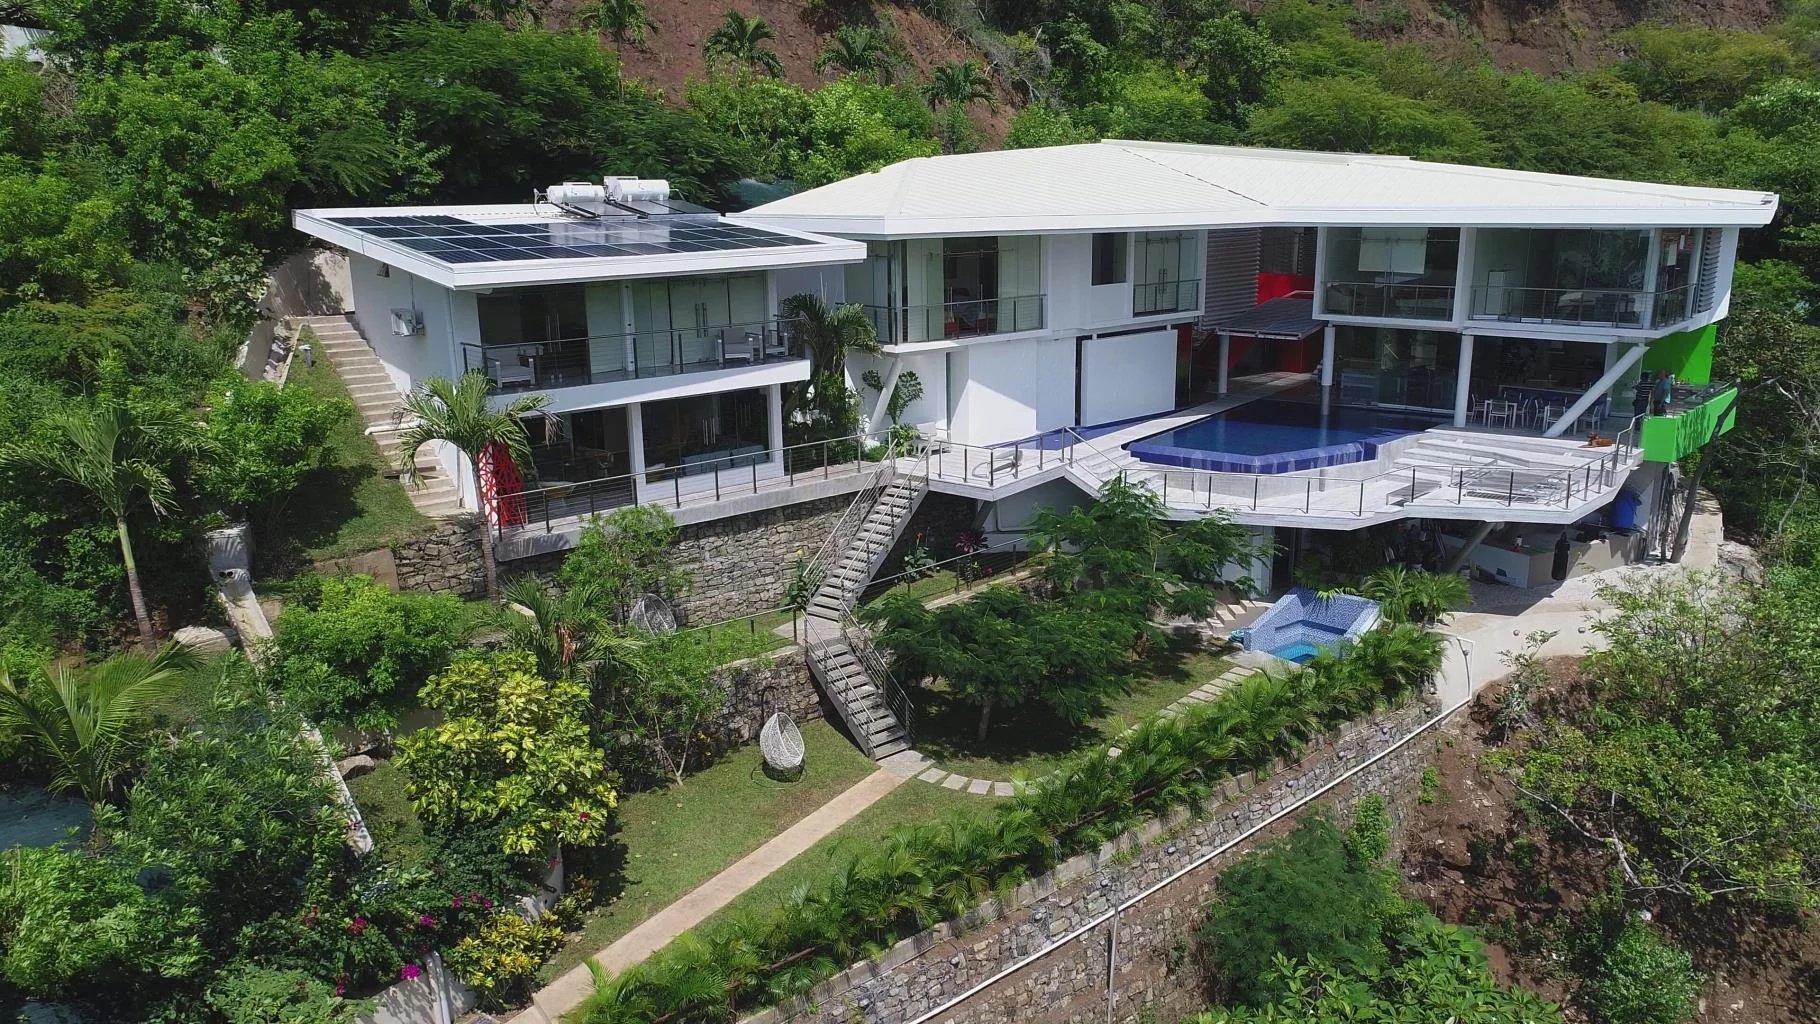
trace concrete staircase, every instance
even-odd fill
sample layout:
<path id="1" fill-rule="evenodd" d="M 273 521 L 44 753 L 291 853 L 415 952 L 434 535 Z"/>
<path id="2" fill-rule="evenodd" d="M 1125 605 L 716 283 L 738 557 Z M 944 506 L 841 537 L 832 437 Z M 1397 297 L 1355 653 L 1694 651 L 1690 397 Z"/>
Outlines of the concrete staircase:
<path id="1" fill-rule="evenodd" d="M 300 317 L 300 325 L 308 327 L 315 336 L 318 353 L 328 359 L 350 393 L 366 431 L 378 447 L 388 467 L 397 468 L 400 458 L 398 414 L 402 398 L 364 336 L 349 315 Z M 427 516 L 444 516 L 460 511 L 457 487 L 427 447 L 416 454 L 415 462 L 421 481 L 415 486 L 404 484 L 415 508 Z"/>
<path id="2" fill-rule="evenodd" d="M 832 534 L 822 563 L 826 568 L 806 611 L 810 670 L 864 752 L 876 761 L 910 749 L 909 705 L 851 611 L 928 491 L 927 471 L 903 473 L 888 464 L 880 484 L 861 493 Z"/>

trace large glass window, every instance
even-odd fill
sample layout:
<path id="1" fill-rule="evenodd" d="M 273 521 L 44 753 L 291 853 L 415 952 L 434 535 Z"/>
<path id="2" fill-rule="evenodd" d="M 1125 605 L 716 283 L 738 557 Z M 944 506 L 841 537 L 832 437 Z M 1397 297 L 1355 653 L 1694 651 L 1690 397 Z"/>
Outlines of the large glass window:
<path id="1" fill-rule="evenodd" d="M 1342 404 L 1387 406 L 1443 411 L 1453 408 L 1459 364 L 1459 338 L 1455 334 L 1437 331 L 1376 328 L 1342 325 L 1336 328 L 1334 377 Z"/>
<path id="2" fill-rule="evenodd" d="M 1033 235 L 913 239 L 891 245 L 883 272 L 873 271 L 866 282 L 868 296 L 879 296 L 878 282 L 882 277 L 888 299 L 867 305 L 883 341 L 894 344 L 1036 329 L 1043 325 L 1041 289 L 1041 238 Z"/>
<path id="3" fill-rule="evenodd" d="M 1653 326 L 1661 326 L 1679 322 L 1688 315 L 1696 273 L 1696 264 L 1699 232 L 1691 228 L 1663 229 L 1658 236 Z"/>
<path id="4" fill-rule="evenodd" d="M 1458 228 L 1329 228 L 1323 260 L 1324 310 L 1328 314 L 1438 320 L 1452 320 L 1459 244 Z"/>
<path id="5" fill-rule="evenodd" d="M 1481 229 L 1476 236 L 1471 314 L 1475 318 L 1613 326 L 1643 326 L 1650 314 L 1648 296 L 1644 294 L 1649 232 L 1637 230 L 1569 230 Z"/>
<path id="6" fill-rule="evenodd" d="M 1092 236 L 1092 268 L 1091 285 L 1098 286 L 1124 283 L 1127 279 L 1127 235 L 1123 233 L 1097 233 Z"/>
<path id="7" fill-rule="evenodd" d="M 1133 245 L 1136 276 L 1133 293 L 1133 315 L 1142 315 L 1192 309 L 1198 307 L 1200 271 L 1196 266 L 1197 247 L 1195 234 L 1183 232 L 1152 232 L 1136 234 Z"/>
<path id="8" fill-rule="evenodd" d="M 752 465 L 768 461 L 768 413 L 765 389 L 748 390 L 645 403 L 641 406 L 647 477 L 653 481 L 679 475 L 687 476 Z"/>
<path id="9" fill-rule="evenodd" d="M 483 370 L 497 386 L 507 388 L 545 387 L 588 382 L 591 373 L 584 288 L 575 285 L 501 290 L 476 297 L 481 345 L 465 347 L 469 367 Z"/>

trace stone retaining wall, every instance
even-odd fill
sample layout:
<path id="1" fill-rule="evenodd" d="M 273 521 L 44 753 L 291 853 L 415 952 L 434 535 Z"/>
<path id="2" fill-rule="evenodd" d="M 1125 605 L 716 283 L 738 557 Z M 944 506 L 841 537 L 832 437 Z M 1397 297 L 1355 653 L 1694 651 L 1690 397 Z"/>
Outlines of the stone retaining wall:
<path id="1" fill-rule="evenodd" d="M 969 928 L 947 923 L 900 943 L 880 958 L 858 965 L 814 990 L 808 998 L 748 1018 L 749 1024 L 907 1024 L 977 986 L 986 986 L 940 1014 L 940 1024 L 1103 1024 L 1107 1021 L 1176 1020 L 1205 1008 L 1205 981 L 1188 954 L 1221 871 L 1246 851 L 1293 828 L 1293 816 L 1205 862 L 1109 920 L 1087 927 L 1095 919 L 1282 812 L 1420 728 L 1436 711 L 1432 705 L 1418 704 L 1339 729 L 1308 746 L 1300 761 L 1261 781 L 1252 774 L 1232 781 L 1198 817 L 1184 811 L 1063 864 L 1049 874 L 1019 887 L 1002 908 L 995 901 L 971 916 Z M 1394 822 L 1401 823 L 1415 803 L 1422 768 L 1434 758 L 1434 741 L 1419 736 L 1327 794 L 1320 802 L 1338 819 L 1349 814 L 1352 803 L 1366 793 L 1384 793 Z M 995 975 L 1053 946 L 1055 950 L 995 981 Z"/>
<path id="2" fill-rule="evenodd" d="M 390 550 L 394 566 L 393 574 L 398 589 L 472 596 L 485 594 L 485 583 L 477 521 L 470 515 L 438 520 L 427 534 L 394 544 Z"/>
<path id="3" fill-rule="evenodd" d="M 761 657 L 723 666 L 718 673 L 727 692 L 727 703 L 710 729 L 720 749 L 730 749 L 756 741 L 765 720 L 775 711 L 781 709 L 799 724 L 824 717 L 820 693 L 810 674 L 804 648 L 792 646 Z"/>

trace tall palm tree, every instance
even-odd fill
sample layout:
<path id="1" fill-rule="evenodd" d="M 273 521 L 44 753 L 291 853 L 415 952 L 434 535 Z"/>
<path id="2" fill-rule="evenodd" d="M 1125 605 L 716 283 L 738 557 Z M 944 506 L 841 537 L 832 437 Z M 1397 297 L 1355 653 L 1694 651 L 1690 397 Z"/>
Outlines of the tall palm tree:
<path id="1" fill-rule="evenodd" d="M 947 106 L 965 109 L 975 102 L 983 101 L 990 107 L 995 106 L 990 80 L 981 66 L 973 61 L 940 63 L 931 69 L 929 79 L 922 88 L 923 94 L 932 106 Z"/>
<path id="2" fill-rule="evenodd" d="M 811 361 L 808 392 L 800 388 L 794 390 L 784 412 L 786 420 L 799 409 L 810 392 L 818 392 L 843 378 L 847 356 L 852 352 L 879 353 L 881 349 L 876 328 L 861 305 L 850 303 L 830 308 L 812 293 L 802 293 L 786 297 L 780 305 L 782 319 L 791 325 Z"/>
<path id="3" fill-rule="evenodd" d="M 760 70 L 773 77 L 781 77 L 783 70 L 781 62 L 775 53 L 761 46 L 764 42 L 776 39 L 775 32 L 764 18 L 757 16 L 748 17 L 735 10 L 729 9 L 720 24 L 707 37 L 704 43 L 704 55 L 710 59 L 723 58 L 752 69 Z"/>
<path id="4" fill-rule="evenodd" d="M 74 404 L 52 416 L 49 435 L 0 448 L 0 468 L 33 470 L 85 491 L 113 517 L 136 621 L 142 642 L 148 646 L 155 640 L 126 520 L 127 514 L 143 502 L 162 515 L 174 503 L 174 486 L 166 468 L 172 459 L 207 451 L 208 442 L 200 424 L 185 412 L 163 409 L 135 408 L 118 401 L 99 400 Z"/>
<path id="5" fill-rule="evenodd" d="M 616 56 L 628 41 L 639 48 L 644 45 L 648 34 L 657 32 L 655 23 L 650 16 L 645 0 L 593 0 L 579 10 L 578 23 L 588 30 L 605 35 L 614 41 Z"/>
<path id="6" fill-rule="evenodd" d="M 1379 602 L 1383 617 L 1391 623 L 1411 622 L 1427 625 L 1437 623 L 1442 615 L 1466 607 L 1471 597 L 1470 585 L 1458 574 L 1434 574 L 1400 565 L 1388 565 L 1369 575 L 1358 589 L 1362 595 Z"/>
<path id="7" fill-rule="evenodd" d="M 490 382 L 480 371 L 470 371 L 455 382 L 439 377 L 427 379 L 403 399 L 398 415 L 399 423 L 409 423 L 400 433 L 399 465 L 408 483 L 418 483 L 417 453 L 424 445 L 439 441 L 454 445 L 469 461 L 477 497 L 481 496 L 480 459 L 489 446 L 498 445 L 512 464 L 522 469 L 531 465 L 531 443 L 521 420 L 547 405 L 545 396 L 520 396 L 497 410 L 489 401 Z M 480 503 L 482 561 L 488 598 L 498 598 L 498 580 L 489 512 L 483 499 Z"/>
<path id="8" fill-rule="evenodd" d="M 832 67 L 839 68 L 843 73 L 863 76 L 883 84 L 890 84 L 899 61 L 896 53 L 884 34 L 868 26 L 855 24 L 840 26 L 814 62 L 814 69 L 818 74 Z"/>
<path id="9" fill-rule="evenodd" d="M 14 678 L 0 665 L 0 731 L 13 732 L 54 767 L 50 790 L 77 789 L 95 806 L 115 796 L 115 782 L 127 769 L 142 738 L 134 729 L 148 711 L 171 697 L 182 685 L 197 659 L 186 647 L 172 643 L 151 656 L 141 652 L 124 653 L 94 666 L 73 668 L 66 663 L 46 668 L 42 685 Z"/>

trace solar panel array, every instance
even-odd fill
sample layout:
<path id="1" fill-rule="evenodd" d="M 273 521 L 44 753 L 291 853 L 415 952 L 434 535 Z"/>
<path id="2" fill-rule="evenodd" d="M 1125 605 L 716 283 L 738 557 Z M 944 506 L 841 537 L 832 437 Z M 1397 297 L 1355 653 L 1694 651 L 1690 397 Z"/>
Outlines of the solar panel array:
<path id="1" fill-rule="evenodd" d="M 756 249 L 810 244 L 805 240 L 766 230 L 701 218 L 670 216 L 660 220 L 628 217 L 514 222 L 480 222 L 447 215 L 332 217 L 328 221 L 397 244 L 447 264 L 637 256 Z"/>

